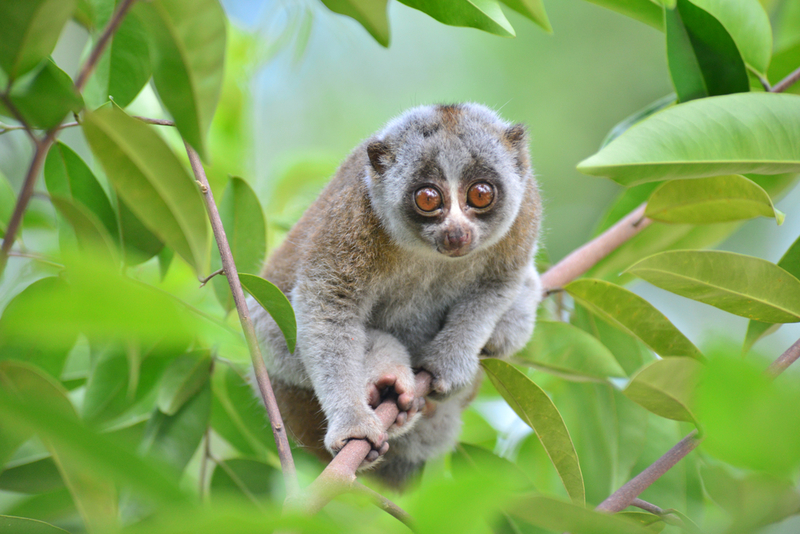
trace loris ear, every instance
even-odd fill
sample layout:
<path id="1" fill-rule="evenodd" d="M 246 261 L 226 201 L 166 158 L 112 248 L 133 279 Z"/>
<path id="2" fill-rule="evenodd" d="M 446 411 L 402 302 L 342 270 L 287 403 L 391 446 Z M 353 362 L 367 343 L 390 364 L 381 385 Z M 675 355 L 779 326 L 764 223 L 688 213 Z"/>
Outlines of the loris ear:
<path id="1" fill-rule="evenodd" d="M 388 168 L 394 161 L 394 153 L 388 145 L 380 141 L 372 141 L 367 146 L 367 152 L 371 165 L 379 175 L 383 175 Z"/>
<path id="2" fill-rule="evenodd" d="M 509 147 L 516 157 L 518 167 L 523 171 L 530 165 L 528 150 L 528 138 L 527 129 L 524 124 L 518 123 L 505 130 L 502 136 Z"/>

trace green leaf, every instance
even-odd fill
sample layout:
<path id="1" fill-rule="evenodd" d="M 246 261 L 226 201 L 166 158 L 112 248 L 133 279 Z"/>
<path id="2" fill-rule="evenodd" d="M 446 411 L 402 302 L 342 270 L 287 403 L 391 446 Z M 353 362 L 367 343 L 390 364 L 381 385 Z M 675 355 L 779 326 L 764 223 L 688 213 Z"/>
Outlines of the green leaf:
<path id="1" fill-rule="evenodd" d="M 295 314 L 290 302 L 277 286 L 262 278 L 251 274 L 239 273 L 239 279 L 244 288 L 270 315 L 277 324 L 283 334 L 290 352 L 294 351 L 296 343 L 297 328 Z"/>
<path id="2" fill-rule="evenodd" d="M 71 17 L 76 6 L 76 0 L 28 0 L 24 1 L 2 0 L 0 4 L 0 33 L 3 37 L 0 41 L 0 66 L 12 81 L 29 71 L 51 54 L 65 24 Z"/>
<path id="3" fill-rule="evenodd" d="M 324 5 L 334 12 L 351 17 L 362 25 L 378 43 L 385 47 L 389 47 L 390 33 L 389 24 L 386 12 L 387 0 L 321 0 Z"/>
<path id="4" fill-rule="evenodd" d="M 115 213 L 105 192 L 95 176 L 83 160 L 69 147 L 59 141 L 54 144 L 48 153 L 44 168 L 44 177 L 47 189 L 51 196 L 56 196 L 73 199 L 91 211 L 100 220 L 110 236 L 119 235 Z"/>
<path id="5" fill-rule="evenodd" d="M 594 511 L 579 505 L 564 502 L 554 498 L 542 495 L 529 495 L 520 499 L 509 508 L 509 513 L 539 527 L 556 532 L 568 531 L 573 534 L 649 534 L 649 530 L 631 521 L 612 515 Z"/>
<path id="6" fill-rule="evenodd" d="M 0 237 L 4 237 L 7 225 L 12 215 L 16 202 L 16 195 L 7 178 L 1 171 L 0 174 Z"/>
<path id="7" fill-rule="evenodd" d="M 84 420 L 94 424 L 105 422 L 120 414 L 126 407 L 129 395 L 129 377 L 131 373 L 125 351 L 113 346 L 97 354 L 93 354 L 93 364 L 86 386 L 81 413 Z"/>
<path id="8" fill-rule="evenodd" d="M 800 281 L 780 267 L 758 258 L 723 251 L 669 251 L 648 257 L 629 268 L 628 272 L 661 288 L 691 299 L 706 303 L 733 314 L 766 322 L 781 323 L 800 321 Z"/>
<path id="9" fill-rule="evenodd" d="M 120 234 L 126 265 L 134 265 L 145 262 L 165 249 L 164 244 L 154 233 L 150 231 L 128 207 L 122 198 L 118 197 L 116 202 L 120 228 Z"/>
<path id="10" fill-rule="evenodd" d="M 749 219 L 761 216 L 775 218 L 778 224 L 782 224 L 785 215 L 775 209 L 771 198 L 759 185 L 741 175 L 730 175 L 705 178 L 672 180 L 663 184 L 650 196 L 645 213 L 647 217 L 661 222 L 674 223 L 706 224 Z"/>
<path id="11" fill-rule="evenodd" d="M 141 450 L 150 456 L 168 464 L 173 467 L 176 475 L 181 474 L 198 447 L 204 435 L 209 422 L 211 409 L 211 390 L 207 383 L 195 395 L 185 402 L 178 412 L 171 416 L 158 412 L 149 420 Z"/>
<path id="12" fill-rule="evenodd" d="M 274 486 L 282 482 L 280 471 L 273 466 L 258 460 L 239 458 L 232 458 L 218 463 L 214 469 L 210 487 L 213 498 L 231 496 L 258 498 L 268 498 Z"/>
<path id="13" fill-rule="evenodd" d="M 95 108 L 110 100 L 124 109 L 132 102 L 149 80 L 152 73 L 147 29 L 135 15 L 130 14 L 125 17 L 113 36 L 87 83 L 84 93 Z"/>
<path id="14" fill-rule="evenodd" d="M 568 431 L 558 410 L 544 391 L 526 376 L 509 364 L 501 360 L 489 358 L 481 360 L 481 365 L 498 391 L 522 420 L 532 428 L 541 442 L 572 500 L 582 504 L 585 500 L 584 482 L 576 452 Z"/>
<path id="15" fill-rule="evenodd" d="M 206 138 L 220 95 L 223 79 L 226 41 L 226 16 L 218 0 L 154 0 L 150 2 L 139 2 L 132 12 L 140 17 L 150 34 L 154 81 L 161 100 L 174 119 L 178 130 L 182 136 L 205 160 L 207 155 L 206 148 Z"/>
<path id="16" fill-rule="evenodd" d="M 126 204 L 145 225 L 186 260 L 198 272 L 204 272 L 207 261 L 209 241 L 205 211 L 200 193 L 184 167 L 162 139 L 147 125 L 128 116 L 123 112 L 109 107 L 84 115 L 83 130 L 95 156 L 101 161 L 110 180 Z"/>
<path id="17" fill-rule="evenodd" d="M 659 30 L 664 30 L 664 11 L 662 7 L 649 0 L 587 0 L 587 1 L 617 12 L 649 25 Z"/>
<path id="18" fill-rule="evenodd" d="M 746 93 L 707 98 L 684 103 L 665 110 L 634 126 L 599 152 L 579 164 L 578 169 L 584 173 L 609 177 L 625 186 L 651 181 L 676 178 L 692 178 L 753 172 L 768 174 L 800 171 L 800 99 L 793 95 L 765 93 Z"/>
<path id="19" fill-rule="evenodd" d="M 158 399 L 159 410 L 166 415 L 174 415 L 209 379 L 212 361 L 208 350 L 202 350 L 182 355 L 175 359 L 166 370 L 162 379 Z"/>
<path id="20" fill-rule="evenodd" d="M 744 353 L 748 352 L 754 343 L 763 337 L 777 330 L 781 325 L 752 320 L 748 324 L 743 350 Z M 777 264 L 777 266 L 782 268 L 790 274 L 799 279 L 800 279 L 800 237 L 791 245 L 787 250 Z"/>
<path id="21" fill-rule="evenodd" d="M 642 340 L 645 344 L 662 357 L 683 356 L 701 359 L 702 354 L 664 315 L 644 299 L 626 289 L 611 283 L 600 280 L 580 279 L 569 283 L 564 289 L 581 304 L 605 321 Z"/>
<path id="22" fill-rule="evenodd" d="M 65 486 L 58 469 L 51 456 L 41 458 L 27 459 L 22 462 L 14 462 L 6 466 L 0 475 L 0 489 L 13 492 L 32 494 L 50 492 Z"/>
<path id="23" fill-rule="evenodd" d="M 48 129 L 59 125 L 69 112 L 79 112 L 83 107 L 83 101 L 81 96 L 75 92 L 71 78 L 55 64 L 51 59 L 44 61 L 40 68 L 16 83 L 9 96 L 10 100 L 28 123 L 34 127 Z M 0 114 L 16 118 L 3 106 L 0 102 Z"/>
<path id="24" fill-rule="evenodd" d="M 670 419 L 691 422 L 695 420 L 691 410 L 691 403 L 703 365 L 693 358 L 678 357 L 658 360 L 641 369 L 631 380 L 623 392 L 627 397 L 654 414 Z"/>
<path id="25" fill-rule="evenodd" d="M 645 512 L 631 511 L 624 511 L 616 514 L 618 517 L 623 518 L 641 526 L 646 528 L 651 534 L 657 534 L 664 530 L 666 523 L 657 515 Z"/>
<path id="26" fill-rule="evenodd" d="M 777 475 L 789 475 L 800 463 L 800 414 L 792 408 L 800 403 L 800 394 L 795 385 L 783 380 L 771 381 L 754 363 L 723 354 L 711 359 L 702 377 L 697 391 L 694 413 L 703 429 L 705 438 L 701 446 L 706 452 L 732 465 L 771 473 Z"/>
<path id="27" fill-rule="evenodd" d="M 712 15 L 689 0 L 678 0 L 676 9 L 666 9 L 667 58 L 671 77 L 680 101 L 684 102 L 698 98 L 749 91 L 749 80 L 744 62 L 734 41 L 721 23 Z"/>
<path id="28" fill-rule="evenodd" d="M 693 4 L 706 11 L 722 24 L 732 38 L 745 62 L 759 73 L 766 74 L 772 52 L 772 31 L 768 16 L 759 0 L 738 0 L 734 2 L 727 0 L 690 0 Z"/>
<path id="29" fill-rule="evenodd" d="M 61 215 L 68 221 L 75 233 L 80 248 L 84 251 L 89 251 L 111 264 L 117 263 L 116 247 L 111 237 L 98 218 L 83 206 L 67 198 L 52 196 L 51 201 Z"/>
<path id="30" fill-rule="evenodd" d="M 657 100 L 640 110 L 627 117 L 613 127 L 609 132 L 601 144 L 600 148 L 604 147 L 634 125 L 654 114 L 675 104 L 677 100 L 677 94 L 671 93 Z"/>
<path id="31" fill-rule="evenodd" d="M 450 2 L 441 2 L 437 0 L 399 0 L 404 4 L 427 14 L 436 20 L 446 25 L 476 28 L 494 34 L 506 37 L 516 36 L 514 30 L 503 13 L 498 0 L 454 0 Z"/>
<path id="32" fill-rule="evenodd" d="M 266 222 L 261 205 L 255 193 L 247 182 L 237 177 L 232 177 L 226 187 L 219 205 L 220 216 L 238 272 L 258 272 L 262 268 L 266 252 Z M 227 311 L 233 310 L 234 304 L 227 277 L 218 275 L 212 282 L 217 298 Z M 218 250 L 215 246 L 212 252 L 212 270 L 218 270 L 222 265 Z"/>
<path id="33" fill-rule="evenodd" d="M 523 15 L 538 25 L 548 33 L 552 33 L 552 28 L 544 7 L 542 0 L 501 0 L 503 4 Z"/>
<path id="34" fill-rule="evenodd" d="M 489 450 L 481 447 L 464 443 L 459 443 L 450 458 L 451 470 L 456 481 L 462 478 L 468 479 L 475 472 L 501 480 L 512 491 L 519 492 L 530 491 L 534 489 L 532 482 L 520 468 L 509 460 L 496 455 Z"/>
<path id="35" fill-rule="evenodd" d="M 619 365 L 611 352 L 596 338 L 567 323 L 559 322 L 538 321 L 532 339 L 524 349 L 515 356 L 517 363 L 541 369 L 555 374 L 592 380 L 604 380 L 609 377 L 626 377 L 625 372 Z"/>
<path id="36" fill-rule="evenodd" d="M 5 515 L 0 515 L 0 530 L 6 534 L 52 534 L 67 533 L 67 531 L 40 520 L 20 517 L 16 517 Z"/>

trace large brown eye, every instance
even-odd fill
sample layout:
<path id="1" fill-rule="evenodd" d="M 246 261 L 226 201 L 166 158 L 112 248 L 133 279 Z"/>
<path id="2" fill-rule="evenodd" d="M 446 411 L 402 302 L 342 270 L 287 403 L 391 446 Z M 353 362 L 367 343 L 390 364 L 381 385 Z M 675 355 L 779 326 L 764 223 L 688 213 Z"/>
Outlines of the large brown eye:
<path id="1" fill-rule="evenodd" d="M 494 198 L 494 188 L 489 184 L 485 182 L 479 182 L 472 185 L 467 192 L 467 201 L 470 206 L 480 209 L 488 207 L 492 202 Z"/>
<path id="2" fill-rule="evenodd" d="M 424 212 L 432 212 L 440 208 L 442 201 L 441 193 L 436 189 L 432 187 L 423 187 L 416 191 L 415 196 L 415 201 L 418 208 Z"/>

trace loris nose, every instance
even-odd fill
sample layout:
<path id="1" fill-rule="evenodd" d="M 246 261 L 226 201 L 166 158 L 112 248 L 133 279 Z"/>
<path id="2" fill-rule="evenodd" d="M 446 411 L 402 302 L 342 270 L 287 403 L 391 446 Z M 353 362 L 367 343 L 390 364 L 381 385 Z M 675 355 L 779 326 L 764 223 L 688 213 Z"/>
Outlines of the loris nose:
<path id="1" fill-rule="evenodd" d="M 444 248 L 448 251 L 454 251 L 465 248 L 471 243 L 472 237 L 470 231 L 461 227 L 457 227 L 445 231 L 444 240 Z"/>

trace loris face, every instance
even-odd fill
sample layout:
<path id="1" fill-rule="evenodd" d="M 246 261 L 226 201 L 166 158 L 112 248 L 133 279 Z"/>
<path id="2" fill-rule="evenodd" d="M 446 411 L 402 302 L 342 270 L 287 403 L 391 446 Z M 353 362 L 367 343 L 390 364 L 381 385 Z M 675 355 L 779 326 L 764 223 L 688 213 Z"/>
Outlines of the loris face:
<path id="1" fill-rule="evenodd" d="M 429 106 L 414 109 L 388 125 L 367 148 L 370 161 L 367 171 L 369 188 L 373 207 L 392 237 L 402 246 L 454 258 L 463 257 L 474 251 L 494 244 L 507 232 L 517 215 L 527 180 L 531 179 L 524 128 L 520 126 L 510 126 L 485 107 L 472 104 L 455 106 Z"/>

